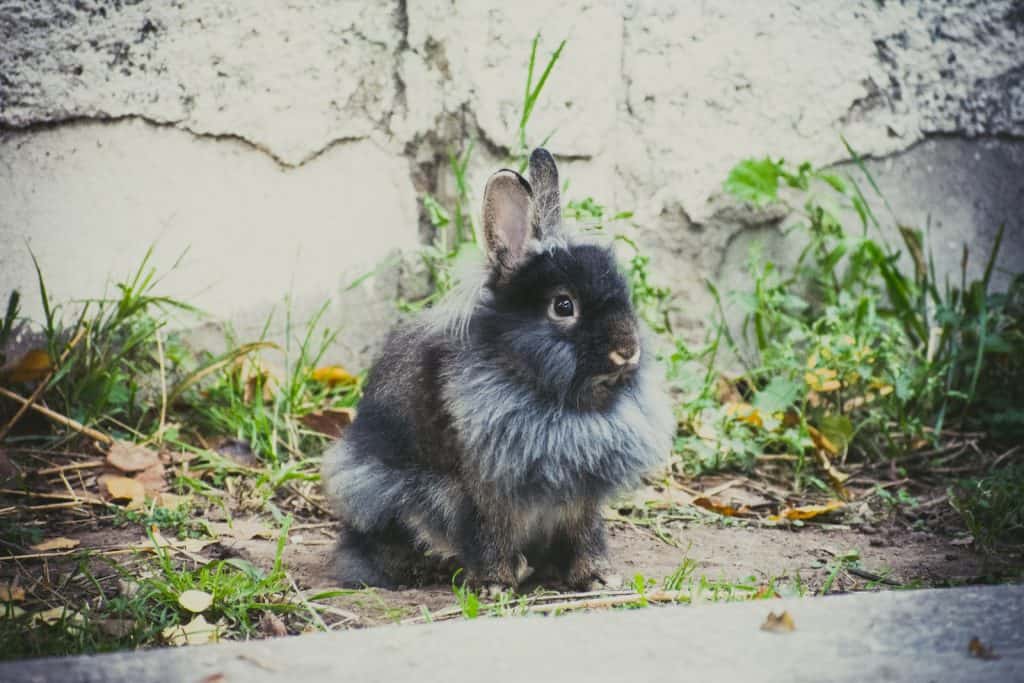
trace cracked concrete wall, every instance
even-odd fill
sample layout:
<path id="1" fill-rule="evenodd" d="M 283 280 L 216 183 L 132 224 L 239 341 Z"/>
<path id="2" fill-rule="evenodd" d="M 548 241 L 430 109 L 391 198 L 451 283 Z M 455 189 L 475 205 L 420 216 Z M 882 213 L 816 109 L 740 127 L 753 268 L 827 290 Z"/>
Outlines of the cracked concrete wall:
<path id="1" fill-rule="evenodd" d="M 126 273 L 155 241 L 159 265 L 168 265 L 189 245 L 189 253 L 165 284 L 216 315 L 252 324 L 288 291 L 302 311 L 331 296 L 347 360 L 359 365 L 394 314 L 387 300 L 409 284 L 390 269 L 350 291 L 344 285 L 397 249 L 409 251 L 421 238 L 423 220 L 416 196 L 425 190 L 450 197 L 455 188 L 445 165 L 446 151 L 476 139 L 469 180 L 477 198 L 487 174 L 506 163 L 515 140 L 530 40 L 540 30 L 542 60 L 564 37 L 568 43 L 529 124 L 534 142 L 553 132 L 549 146 L 559 157 L 572 199 L 592 196 L 614 209 L 635 211 L 637 238 L 653 252 L 657 273 L 678 292 L 679 327 L 697 334 L 709 308 L 703 277 L 735 278 L 752 234 L 779 242 L 772 212 L 750 212 L 724 201 L 717 190 L 728 168 L 740 158 L 767 154 L 831 165 L 846 158 L 840 134 L 871 158 L 893 202 L 909 221 L 941 223 L 940 252 L 964 238 L 981 251 L 1000 222 L 1008 224 L 1003 266 L 1024 264 L 1024 5 L 1011 1 L 670 2 L 653 0 L 598 0 L 555 4 L 446 1 L 253 3 L 242 0 L 44 0 L 32 3 L 0 0 L 0 292 L 20 286 L 32 302 L 33 272 L 25 241 L 34 249 L 57 297 L 98 295 L 110 276 Z"/>

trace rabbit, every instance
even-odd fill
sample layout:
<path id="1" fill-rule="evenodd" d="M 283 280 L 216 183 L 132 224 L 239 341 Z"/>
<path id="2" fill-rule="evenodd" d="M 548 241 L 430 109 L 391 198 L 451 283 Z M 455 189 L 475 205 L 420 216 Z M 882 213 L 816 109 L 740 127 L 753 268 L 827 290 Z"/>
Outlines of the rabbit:
<path id="1" fill-rule="evenodd" d="M 500 170 L 490 177 L 485 187 L 482 222 L 487 261 L 479 279 L 463 295 L 396 328 L 367 376 L 356 419 L 323 456 L 322 477 L 325 493 L 341 523 L 336 568 L 342 585 L 393 587 L 421 582 L 462 567 L 470 585 L 489 591 L 514 589 L 532 573 L 579 590 L 601 585 L 609 578 L 601 508 L 616 491 L 634 485 L 668 456 L 676 425 L 660 369 L 646 342 L 646 332 L 631 307 L 630 292 L 609 248 L 580 241 L 562 230 L 557 166 L 550 153 L 538 147 L 529 158 L 529 181 L 512 170 Z"/>

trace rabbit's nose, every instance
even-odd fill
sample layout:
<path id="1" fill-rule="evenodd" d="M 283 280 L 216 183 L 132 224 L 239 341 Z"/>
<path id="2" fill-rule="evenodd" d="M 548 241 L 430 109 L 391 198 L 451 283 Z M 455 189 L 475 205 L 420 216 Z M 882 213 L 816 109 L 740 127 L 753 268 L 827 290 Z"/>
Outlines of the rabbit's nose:
<path id="1" fill-rule="evenodd" d="M 620 350 L 614 350 L 610 352 L 609 357 L 613 364 L 619 367 L 637 365 L 639 362 L 641 351 L 638 344 L 632 348 Z M 628 354 L 632 351 L 631 355 Z"/>

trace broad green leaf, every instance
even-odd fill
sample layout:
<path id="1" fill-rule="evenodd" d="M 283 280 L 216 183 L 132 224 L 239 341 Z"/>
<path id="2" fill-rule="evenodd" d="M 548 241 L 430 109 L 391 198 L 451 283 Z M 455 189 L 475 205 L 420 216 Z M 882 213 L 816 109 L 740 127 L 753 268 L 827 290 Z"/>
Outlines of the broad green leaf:
<path id="1" fill-rule="evenodd" d="M 757 392 L 753 401 L 753 406 L 763 413 L 773 413 L 783 411 L 792 405 L 799 397 L 801 388 L 799 384 L 791 380 L 776 376 L 763 390 Z"/>
<path id="2" fill-rule="evenodd" d="M 768 158 L 760 160 L 747 159 L 734 166 L 723 186 L 725 191 L 740 199 L 752 202 L 759 205 L 771 203 L 778 200 L 778 182 L 783 173 L 781 162 L 775 162 Z"/>

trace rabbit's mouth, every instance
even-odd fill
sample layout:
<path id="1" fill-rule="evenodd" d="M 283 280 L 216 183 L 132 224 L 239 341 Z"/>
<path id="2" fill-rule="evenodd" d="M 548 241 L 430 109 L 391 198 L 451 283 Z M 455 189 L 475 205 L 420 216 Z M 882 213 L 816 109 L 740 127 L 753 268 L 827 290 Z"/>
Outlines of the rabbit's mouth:
<path id="1" fill-rule="evenodd" d="M 625 385 L 627 385 L 635 373 L 631 368 L 624 368 L 610 373 L 594 376 L 590 379 L 590 400 L 586 402 L 597 408 L 606 407 L 616 394 L 621 392 Z"/>

